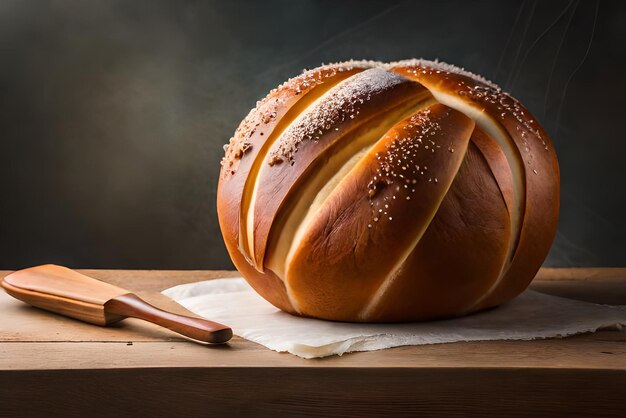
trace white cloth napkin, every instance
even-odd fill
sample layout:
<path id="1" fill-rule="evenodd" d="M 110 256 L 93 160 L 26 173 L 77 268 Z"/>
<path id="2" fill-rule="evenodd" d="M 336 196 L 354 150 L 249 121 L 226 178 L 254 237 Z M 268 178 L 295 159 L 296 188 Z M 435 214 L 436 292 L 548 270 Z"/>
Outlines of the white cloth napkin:
<path id="1" fill-rule="evenodd" d="M 527 340 L 560 337 L 587 332 L 594 332 L 600 328 L 613 327 L 620 329 L 626 324 L 626 306 L 614 306 L 600 305 L 552 296 L 528 290 L 511 302 L 495 309 L 461 318 L 426 322 L 398 324 L 367 324 L 343 323 L 296 317 L 280 311 L 262 298 L 242 278 L 228 278 L 181 285 L 165 290 L 164 294 L 198 315 L 231 326 L 235 334 L 279 352 L 288 352 L 304 358 L 322 357 L 356 351 L 368 351 L 406 345 L 417 345 L 466 341 L 497 340 Z"/>

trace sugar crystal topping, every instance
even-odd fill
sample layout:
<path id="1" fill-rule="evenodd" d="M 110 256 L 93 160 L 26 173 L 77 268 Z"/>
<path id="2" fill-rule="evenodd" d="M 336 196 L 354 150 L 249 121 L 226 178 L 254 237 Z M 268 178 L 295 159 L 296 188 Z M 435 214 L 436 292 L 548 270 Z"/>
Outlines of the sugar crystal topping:
<path id="1" fill-rule="evenodd" d="M 235 135 L 225 147 L 226 155 L 222 162 L 226 173 L 234 174 L 239 159 L 252 149 L 255 141 L 261 141 L 268 137 L 262 130 L 264 124 L 268 124 L 279 117 L 278 112 L 288 99 L 306 92 L 312 87 L 322 83 L 339 72 L 361 69 L 367 69 L 345 80 L 332 89 L 332 93 L 325 96 L 327 103 L 316 102 L 313 109 L 307 110 L 298 124 L 289 129 L 280 140 L 279 147 L 274 149 L 268 159 L 270 165 L 278 164 L 286 160 L 293 164 L 293 157 L 301 142 L 307 140 L 317 140 L 330 129 L 338 129 L 336 126 L 347 118 L 355 119 L 359 113 L 358 108 L 374 94 L 383 90 L 402 77 L 388 70 L 400 67 L 408 67 L 408 73 L 418 77 L 441 73 L 446 80 L 453 75 L 461 75 L 472 80 L 457 80 L 455 93 L 459 96 L 464 96 L 471 101 L 495 107 L 494 118 L 499 116 L 503 124 L 512 117 L 514 121 L 514 127 L 522 141 L 521 148 L 527 165 L 532 166 L 534 158 L 528 138 L 535 138 L 540 141 L 543 148 L 548 151 L 548 144 L 535 120 L 525 110 L 519 102 L 506 93 L 496 84 L 478 75 L 459 67 L 436 60 L 411 59 L 386 64 L 378 61 L 356 60 L 330 64 L 311 70 L 288 80 L 270 92 L 266 98 L 258 102 L 238 128 Z"/>
<path id="2" fill-rule="evenodd" d="M 305 93 L 316 85 L 322 84 L 325 80 L 343 72 L 369 68 L 377 64 L 372 61 L 358 60 L 352 60 L 348 62 L 328 64 L 309 71 L 304 70 L 302 74 L 289 79 L 277 87 L 271 90 L 265 98 L 257 102 L 255 108 L 251 109 L 237 129 L 234 136 L 230 138 L 229 143 L 224 145 L 225 155 L 221 162 L 225 173 L 235 174 L 235 162 L 252 149 L 253 135 L 260 129 L 277 118 L 279 110 L 289 98 Z M 268 137 L 261 132 L 259 136 Z"/>
<path id="3" fill-rule="evenodd" d="M 378 161 L 378 166 L 372 179 L 368 184 L 368 193 L 373 221 L 368 224 L 369 229 L 376 223 L 383 220 L 393 221 L 391 210 L 398 200 L 411 200 L 416 192 L 415 185 L 419 182 L 438 183 L 438 178 L 428 171 L 428 167 L 420 157 L 418 150 L 422 148 L 426 152 L 434 153 L 441 148 L 441 144 L 434 140 L 441 127 L 437 120 L 431 119 L 429 107 L 414 114 L 403 124 L 402 128 L 392 130 L 386 135 L 393 135 L 392 141 L 387 142 L 385 152 L 378 152 L 374 155 Z M 380 191 L 391 186 L 392 194 L 387 193 L 380 199 L 375 198 Z"/>
<path id="4" fill-rule="evenodd" d="M 381 68 L 372 68 L 359 73 L 340 83 L 328 92 L 323 98 L 312 105 L 301 115 L 299 119 L 285 131 L 272 151 L 268 160 L 269 165 L 273 165 L 286 160 L 292 162 L 300 144 L 304 141 L 316 141 L 329 131 L 338 129 L 337 126 L 346 121 L 354 119 L 359 113 L 365 103 L 380 94 L 400 84 L 407 82 L 406 78 L 398 74 L 387 71 Z"/>
<path id="5" fill-rule="evenodd" d="M 500 91 L 501 89 L 498 85 L 480 75 L 473 73 L 463 68 L 437 60 L 413 59 L 408 59 L 384 64 L 384 67 L 390 69 L 396 67 L 410 66 L 413 67 L 430 68 L 440 73 L 457 74 L 465 76 L 494 89 Z"/>
<path id="6" fill-rule="evenodd" d="M 462 79 L 456 81 L 455 92 L 458 96 L 465 97 L 471 101 L 485 107 L 489 107 L 495 111 L 494 117 L 499 117 L 503 125 L 508 118 L 514 118 L 514 128 L 517 133 L 517 138 L 521 137 L 521 148 L 526 165 L 532 166 L 534 161 L 529 137 L 534 138 L 540 142 L 542 147 L 545 151 L 549 150 L 548 144 L 535 120 L 523 107 L 519 102 L 495 84 L 482 77 L 452 65 L 437 61 L 432 61 L 417 59 L 412 59 L 388 64 L 386 68 L 403 67 L 409 67 L 408 73 L 419 79 L 423 76 L 428 76 L 434 73 L 443 75 L 446 80 L 450 74 L 461 75 L 471 79 L 469 83 Z"/>

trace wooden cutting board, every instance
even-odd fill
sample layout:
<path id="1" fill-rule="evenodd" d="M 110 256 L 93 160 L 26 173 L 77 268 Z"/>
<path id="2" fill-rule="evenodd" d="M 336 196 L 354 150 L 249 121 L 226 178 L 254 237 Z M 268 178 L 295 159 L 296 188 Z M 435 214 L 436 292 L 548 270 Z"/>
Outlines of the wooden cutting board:
<path id="1" fill-rule="evenodd" d="M 101 328 L 29 307 L 0 292 L 0 416 L 34 416 L 54 411 L 60 416 L 246 416 L 257 413 L 266 416 L 369 416 L 394 414 L 440 416 L 559 416 L 564 414 L 626 417 L 626 332 L 610 331 L 553 340 L 460 343 L 399 348 L 312 360 L 277 353 L 236 337 L 226 346 L 206 347 L 188 342 L 168 331 L 144 322 L 131 319 L 123 321 L 113 328 Z M 535 290 L 599 303 L 626 304 L 626 269 L 543 269 L 532 286 Z M 129 289 L 153 304 L 183 314 L 194 315 L 159 293 L 163 289 L 178 284 L 236 275 L 234 271 L 141 271 L 81 270 L 84 274 Z"/>

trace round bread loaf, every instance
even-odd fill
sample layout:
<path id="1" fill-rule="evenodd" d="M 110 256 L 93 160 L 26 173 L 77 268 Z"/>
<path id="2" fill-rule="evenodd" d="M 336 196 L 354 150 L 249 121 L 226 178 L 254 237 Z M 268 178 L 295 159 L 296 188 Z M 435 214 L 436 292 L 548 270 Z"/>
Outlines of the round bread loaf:
<path id="1" fill-rule="evenodd" d="M 227 249 L 236 267 L 256 291 L 275 306 L 292 314 L 333 320 L 367 322 L 409 321 L 457 316 L 499 305 L 521 293 L 530 283 L 545 258 L 555 234 L 559 208 L 559 171 L 555 150 L 546 132 L 519 102 L 483 78 L 439 61 L 411 60 L 387 64 L 368 61 L 354 61 L 318 67 L 290 80 L 270 92 L 243 120 L 226 149 L 219 180 L 217 202 L 219 222 Z"/>

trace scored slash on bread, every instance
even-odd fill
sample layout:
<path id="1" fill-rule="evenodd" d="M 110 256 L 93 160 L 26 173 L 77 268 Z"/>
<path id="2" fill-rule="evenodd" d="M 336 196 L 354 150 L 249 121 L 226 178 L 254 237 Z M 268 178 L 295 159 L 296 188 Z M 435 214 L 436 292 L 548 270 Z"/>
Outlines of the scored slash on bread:
<path id="1" fill-rule="evenodd" d="M 292 300 L 301 311 L 322 318 L 347 320 L 357 317 L 368 318 L 370 309 L 378 304 L 395 271 L 401 266 L 422 236 L 445 196 L 463 159 L 475 122 L 460 113 L 443 105 L 435 104 L 397 124 L 376 144 L 342 180 L 317 212 L 300 241 L 294 242 L 293 255 L 285 261 L 290 265 L 284 277 L 293 294 Z M 367 193 L 362 187 L 373 179 L 377 184 L 376 194 Z M 338 292 L 329 294 L 327 288 L 335 288 Z M 450 154 L 448 147 L 458 151 Z M 344 301 L 346 293 L 351 297 Z"/>
<path id="2" fill-rule="evenodd" d="M 460 315 L 504 303 L 525 289 L 543 261 L 554 236 L 558 214 L 559 173 L 555 152 L 546 133 L 517 101 L 486 80 L 446 64 L 413 59 L 388 65 L 364 60 L 335 64 L 308 71 L 274 90 L 244 119 L 227 148 L 218 185 L 218 215 L 226 246 L 237 268 L 258 293 L 282 310 L 300 315 L 343 321 L 407 321 Z"/>
<path id="3" fill-rule="evenodd" d="M 273 145 L 271 155 L 286 160 L 281 165 L 264 165 L 257 178 L 257 196 L 254 207 L 254 216 L 248 219 L 248 236 L 254 235 L 254 260 L 259 270 L 265 257 L 265 249 L 270 238 L 270 227 L 280 235 L 280 241 L 289 241 L 289 231 L 296 232 L 294 227 L 301 223 L 305 211 L 319 192 L 329 190 L 325 186 L 337 171 L 350 161 L 353 155 L 376 142 L 400 119 L 412 113 L 430 98 L 428 91 L 420 85 L 396 74 L 376 68 L 366 70 L 348 79 L 336 86 L 305 111 L 300 119 L 294 122 Z M 289 201 L 297 204 L 283 211 L 282 205 L 288 205 Z M 284 227 L 273 228 L 274 223 L 284 223 Z M 289 218 L 283 221 L 280 214 Z"/>

